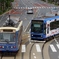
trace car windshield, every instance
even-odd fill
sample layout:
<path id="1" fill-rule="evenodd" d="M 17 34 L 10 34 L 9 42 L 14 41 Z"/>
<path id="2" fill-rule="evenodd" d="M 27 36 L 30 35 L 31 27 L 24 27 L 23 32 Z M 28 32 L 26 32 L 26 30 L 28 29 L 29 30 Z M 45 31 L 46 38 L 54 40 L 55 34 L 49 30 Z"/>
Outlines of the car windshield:
<path id="1" fill-rule="evenodd" d="M 33 11 L 33 9 L 28 9 L 29 11 Z"/>
<path id="2" fill-rule="evenodd" d="M 44 22 L 40 21 L 35 20 L 37 21 L 32 21 L 31 28 L 31 32 L 42 33 L 43 31 L 43 23 Z"/>
<path id="3" fill-rule="evenodd" d="M 15 34 L 13 33 L 0 33 L 0 42 L 15 42 Z"/>

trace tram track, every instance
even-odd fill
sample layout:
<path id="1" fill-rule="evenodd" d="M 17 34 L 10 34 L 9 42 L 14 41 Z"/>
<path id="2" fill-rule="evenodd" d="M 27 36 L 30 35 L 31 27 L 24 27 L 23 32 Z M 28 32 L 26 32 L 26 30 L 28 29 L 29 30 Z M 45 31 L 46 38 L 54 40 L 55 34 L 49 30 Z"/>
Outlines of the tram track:
<path id="1" fill-rule="evenodd" d="M 49 52 L 48 53 L 48 48 L 50 44 L 50 43 L 54 41 L 58 44 L 55 40 L 57 40 L 55 39 L 59 37 L 59 35 L 53 36 L 53 40 L 52 38 L 51 40 L 44 43 L 42 47 L 42 59 L 50 59 Z"/>
<path id="2" fill-rule="evenodd" d="M 39 45 L 40 44 L 41 46 L 43 43 L 39 41 L 35 41 L 33 42 L 32 40 L 33 45 L 32 43 L 29 53 L 29 59 L 32 59 L 33 58 L 31 54 L 32 54 L 34 46 L 36 45 L 34 44 L 38 44 Z M 33 53 L 36 54 L 38 53 Z M 40 55 L 40 52 L 39 53 Z M 42 43 L 42 44 L 41 44 L 41 43 Z"/>
<path id="3" fill-rule="evenodd" d="M 9 55 L 9 52 L 1 52 L 0 55 L 0 59 L 16 59 L 16 54 L 13 53 L 12 55 L 11 51 Z"/>
<path id="4" fill-rule="evenodd" d="M 46 40 L 42 45 L 41 50 L 42 50 L 41 55 L 42 59 L 45 59 L 46 55 L 43 55 L 47 53 L 44 51 L 48 49 L 46 48 L 44 48 L 48 45 L 49 47 L 49 45 L 53 40 L 51 38 L 50 40 Z M 29 59 L 33 59 L 31 57 L 31 52 L 32 52 L 34 45 L 38 42 L 34 42 L 31 46 L 29 53 Z M 39 45 L 39 42 L 38 43 Z M 39 51 L 39 53 L 40 53 L 40 52 Z M 49 56 L 49 55 L 48 54 L 48 56 Z M 48 57 L 48 59 L 49 59 L 49 58 Z M 46 45 L 46 44 L 47 44 L 47 45 Z"/>
<path id="5" fill-rule="evenodd" d="M 42 59 L 51 59 L 49 58 L 48 49 L 49 45 L 53 40 L 51 38 L 50 40 L 46 40 L 42 46 L 42 47 L 41 51 L 42 49 L 41 55 L 42 53 Z"/>
<path id="6" fill-rule="evenodd" d="M 27 46 L 29 43 L 30 42 L 26 39 L 28 39 L 28 35 L 30 34 L 26 33 L 27 34 L 23 35 L 22 40 L 22 44 L 25 44 L 26 46 L 27 48 Z M 22 53 L 21 58 L 22 59 L 24 59 L 24 53 Z"/>
<path id="7" fill-rule="evenodd" d="M 47 50 L 48 51 L 47 44 L 49 48 L 49 45 L 53 41 L 51 37 L 49 40 L 48 39 L 44 43 L 43 42 L 41 48 L 42 51 L 41 51 L 41 57 L 42 59 L 46 59 L 46 56 L 47 55 L 45 51 Z M 39 42 L 33 42 L 31 43 L 30 47 L 29 47 L 30 49 L 29 49 L 29 54 L 28 54 L 29 55 L 29 59 L 32 59 L 32 57 L 31 57 L 32 55 L 31 54 L 32 54 L 33 47 L 35 46 L 36 43 L 41 44 Z M 27 48 L 28 44 L 30 44 L 29 40 L 27 40 L 27 42 L 24 43 L 26 45 Z M 25 53 L 22 53 L 22 58 L 21 59 L 26 59 L 24 57 L 25 56 Z M 45 53 L 46 55 L 44 55 Z M 48 54 L 50 54 L 48 53 Z M 50 56 L 48 55 L 48 56 Z M 49 59 L 49 58 L 47 57 Z M 28 34 L 27 34 L 28 35 Z"/>
<path id="8" fill-rule="evenodd" d="M 33 48 L 33 45 L 34 47 L 35 43 L 33 43 L 30 49 L 29 54 L 29 59 L 31 59 L 31 52 Z"/>

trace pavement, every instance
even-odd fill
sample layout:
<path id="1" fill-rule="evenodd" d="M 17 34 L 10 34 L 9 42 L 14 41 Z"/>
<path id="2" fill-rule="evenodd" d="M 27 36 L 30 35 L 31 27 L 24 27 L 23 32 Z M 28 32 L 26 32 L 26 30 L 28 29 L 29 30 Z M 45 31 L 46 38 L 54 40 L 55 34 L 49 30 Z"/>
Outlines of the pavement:
<path id="1" fill-rule="evenodd" d="M 59 59 L 59 38 L 54 38 L 56 39 L 52 42 L 51 42 L 50 46 L 51 45 L 49 48 L 49 53 L 50 59 Z"/>

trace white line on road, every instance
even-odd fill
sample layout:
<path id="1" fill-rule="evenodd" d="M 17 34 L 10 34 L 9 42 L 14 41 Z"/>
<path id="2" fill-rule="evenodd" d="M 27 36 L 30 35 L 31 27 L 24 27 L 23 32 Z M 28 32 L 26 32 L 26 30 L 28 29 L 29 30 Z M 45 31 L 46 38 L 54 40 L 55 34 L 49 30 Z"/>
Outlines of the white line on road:
<path id="1" fill-rule="evenodd" d="M 36 59 L 36 56 L 33 57 Z"/>
<path id="2" fill-rule="evenodd" d="M 36 48 L 37 52 L 41 52 L 41 50 L 39 44 L 36 44 Z"/>
<path id="3" fill-rule="evenodd" d="M 28 29 L 30 30 L 26 33 L 30 33 L 31 29 Z"/>
<path id="4" fill-rule="evenodd" d="M 32 21 L 30 21 L 27 26 L 25 30 L 24 31 L 25 33 L 27 29 L 31 22 Z"/>
<path id="5" fill-rule="evenodd" d="M 28 37 L 30 38 L 30 34 Z"/>
<path id="6" fill-rule="evenodd" d="M 55 45 L 51 44 L 50 47 L 53 52 L 57 52 L 57 51 L 54 46 Z"/>
<path id="7" fill-rule="evenodd" d="M 15 7 L 13 8 L 20 9 L 26 9 L 31 8 L 35 9 L 44 8 L 59 8 L 59 7 L 43 7 L 45 6 L 41 7 L 29 7 L 25 6 L 27 7 Z"/>
<path id="8" fill-rule="evenodd" d="M 32 29 L 29 29 L 29 34 L 31 30 Z"/>
<path id="9" fill-rule="evenodd" d="M 22 45 L 22 51 L 20 52 L 26 52 L 26 46 L 24 45 Z"/>
<path id="10" fill-rule="evenodd" d="M 31 45 L 31 42 L 30 43 Z"/>
<path id="11" fill-rule="evenodd" d="M 59 44 L 56 44 L 58 48 L 59 50 Z"/>
<path id="12" fill-rule="evenodd" d="M 35 53 L 32 54 L 35 55 Z"/>
<path id="13" fill-rule="evenodd" d="M 56 38 L 54 38 L 55 41 L 58 45 L 58 40 L 57 42 Z"/>

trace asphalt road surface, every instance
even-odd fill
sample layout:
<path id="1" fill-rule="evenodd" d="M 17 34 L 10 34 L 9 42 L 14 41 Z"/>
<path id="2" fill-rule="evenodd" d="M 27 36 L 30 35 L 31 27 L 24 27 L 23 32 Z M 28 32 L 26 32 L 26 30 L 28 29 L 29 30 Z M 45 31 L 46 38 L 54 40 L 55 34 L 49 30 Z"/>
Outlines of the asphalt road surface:
<path id="1" fill-rule="evenodd" d="M 12 12 L 10 12 L 10 15 L 15 17 L 19 17 L 21 21 L 22 20 L 23 21 L 23 31 L 25 34 L 28 33 L 29 34 L 29 36 L 26 36 L 27 37 L 27 39 L 25 39 L 25 41 L 22 43 L 21 47 L 18 53 L 17 52 L 16 59 L 42 59 L 42 45 L 43 45 L 43 43 L 34 43 L 32 42 L 32 43 L 30 41 L 31 39 L 30 39 L 30 22 L 32 19 L 36 17 L 39 17 L 43 15 L 46 15 L 46 13 L 51 11 L 51 8 L 35 8 L 33 9 L 34 14 L 27 14 L 27 9 L 26 8 L 25 9 L 21 8 L 21 9 L 12 9 Z M 19 3 L 20 1 L 19 0 L 17 0 L 18 2 L 17 3 L 19 3 L 19 5 L 16 4 L 16 8 L 18 6 L 18 8 L 20 7 L 24 7 L 25 6 L 25 7 L 42 7 L 43 6 L 43 7 L 45 6 L 45 7 L 47 7 L 47 6 L 54 6 L 54 5 L 50 5 L 50 4 L 41 1 L 38 1 L 38 0 L 31 0 L 29 1 L 29 0 L 21 0 L 21 3 Z M 55 59 L 58 59 L 59 58 L 59 53 L 57 51 L 59 51 L 59 49 L 57 48 L 57 46 L 56 46 L 56 42 L 54 41 L 50 44 L 50 45 L 49 44 L 47 44 L 49 48 L 48 55 L 49 55 L 49 58 L 46 59 L 50 59 L 51 58 L 51 59 L 54 59 L 55 58 Z M 8 15 L 5 15 L 1 18 L 1 20 L 0 20 L 1 22 L 0 26 L 2 25 L 2 22 L 5 22 L 5 21 L 8 18 Z M 51 47 L 50 47 L 52 43 L 52 46 L 55 46 L 56 49 L 55 52 L 52 52 Z M 22 46 L 24 46 L 22 50 Z M 45 52 L 47 52 L 46 49 Z M 57 10 L 59 10 L 58 8 Z M 13 57 L 11 57 L 13 59 Z M 26 42 L 24 43 L 24 42 Z M 25 50 L 23 51 L 23 50 Z M 16 0 L 15 0 L 16 1 Z M 13 7 L 14 7 L 14 6 Z M 46 57 L 46 56 L 45 57 Z M 53 56 L 53 57 L 52 56 Z M 56 57 L 55 57 L 56 56 Z M 9 57 L 8 57 L 9 58 Z M 5 59 L 5 58 L 4 58 Z M 6 59 L 7 59 L 7 58 Z"/>
<path id="2" fill-rule="evenodd" d="M 51 42 L 49 49 L 49 53 L 50 59 L 59 59 L 59 38 L 55 38 L 53 42 Z"/>
<path id="3" fill-rule="evenodd" d="M 25 9 L 29 7 L 35 8 L 44 7 L 57 7 L 53 4 L 50 4 L 46 2 L 44 2 L 40 0 L 14 0 L 13 4 L 12 2 L 12 7 L 16 9 Z"/>

